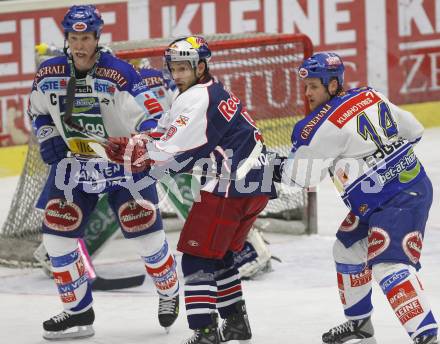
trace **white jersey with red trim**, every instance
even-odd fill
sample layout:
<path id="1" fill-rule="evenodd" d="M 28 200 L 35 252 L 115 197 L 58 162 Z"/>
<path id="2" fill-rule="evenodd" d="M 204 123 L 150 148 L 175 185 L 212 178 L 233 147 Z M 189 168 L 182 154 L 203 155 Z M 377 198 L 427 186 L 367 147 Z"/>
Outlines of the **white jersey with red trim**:
<path id="1" fill-rule="evenodd" d="M 177 93 L 168 115 L 162 117 L 159 121 L 158 127 L 165 129 L 165 133 L 160 140 L 149 143 L 148 150 L 151 158 L 159 165 L 172 160 L 176 161 L 184 166 L 180 171 L 188 171 L 196 167 L 223 175 L 232 177 L 241 163 L 247 159 L 257 144 L 263 139 L 255 123 L 245 109 L 240 100 L 235 95 L 224 88 L 223 84 L 211 77 L 207 82 L 194 85 L 182 93 Z M 239 181 L 214 178 L 205 183 L 202 189 L 226 197 L 238 197 L 267 194 L 274 198 L 275 194 L 271 176 L 263 181 L 264 165 L 266 161 L 266 151 L 265 146 L 255 167 L 250 170 L 246 177 Z"/>
<path id="2" fill-rule="evenodd" d="M 350 90 L 319 107 L 295 125 L 292 137 L 293 146 L 282 178 L 288 178 L 303 187 L 316 185 L 323 179 L 328 169 L 338 190 L 347 206 L 358 216 L 366 217 L 379 206 L 401 191 L 418 181 L 425 175 L 424 170 L 414 153 L 413 146 L 422 136 L 423 127 L 412 114 L 394 105 L 383 95 L 368 86 Z"/>

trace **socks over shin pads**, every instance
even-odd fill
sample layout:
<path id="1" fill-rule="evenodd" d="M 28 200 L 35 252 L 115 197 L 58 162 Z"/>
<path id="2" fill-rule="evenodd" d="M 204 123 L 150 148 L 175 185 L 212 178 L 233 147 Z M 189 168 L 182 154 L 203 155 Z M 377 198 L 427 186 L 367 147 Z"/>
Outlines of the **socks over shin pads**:
<path id="1" fill-rule="evenodd" d="M 88 282 L 88 276 L 77 243 L 77 239 L 57 237 L 44 234 L 44 243 L 48 252 L 52 266 L 54 278 L 63 306 L 64 310 L 70 313 L 79 313 L 84 311 L 91 307 L 92 303 L 91 287 Z"/>
<path id="2" fill-rule="evenodd" d="M 395 314 L 411 338 L 413 339 L 421 333 L 435 331 L 438 327 L 425 296 L 425 293 L 421 284 L 415 273 L 409 270 L 408 266 L 401 264 L 383 264 L 378 264 L 373 267 L 374 276 L 379 283 L 391 306 Z"/>
<path id="3" fill-rule="evenodd" d="M 160 296 L 173 297 L 178 294 L 179 286 L 177 275 L 176 264 L 174 257 L 169 250 L 169 246 L 166 240 L 164 240 L 161 249 L 154 254 L 142 257 L 148 274 L 152 279 Z"/>

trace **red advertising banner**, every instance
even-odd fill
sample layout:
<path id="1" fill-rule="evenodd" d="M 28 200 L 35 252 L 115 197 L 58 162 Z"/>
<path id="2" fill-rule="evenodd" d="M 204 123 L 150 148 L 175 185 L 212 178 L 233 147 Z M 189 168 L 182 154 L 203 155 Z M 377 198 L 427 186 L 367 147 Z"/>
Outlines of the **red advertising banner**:
<path id="1" fill-rule="evenodd" d="M 103 15 L 105 25 L 102 38 L 103 42 L 177 36 L 195 33 L 211 34 L 218 33 L 265 32 L 278 33 L 306 33 L 312 40 L 316 51 L 335 51 L 341 55 L 346 65 L 346 88 L 369 85 L 389 96 L 392 101 L 399 104 L 440 100 L 440 1 L 429 0 L 238 0 L 122 0 L 96 5 Z M 23 115 L 36 66 L 34 60 L 34 46 L 41 42 L 52 43 L 63 46 L 63 36 L 60 23 L 67 8 L 59 8 L 58 2 L 54 0 L 54 9 L 27 10 L 23 8 L 14 12 L 0 14 L 0 146 L 26 142 L 29 126 Z"/>
<path id="2" fill-rule="evenodd" d="M 387 12 L 396 14 L 387 18 L 388 54 L 389 83 L 391 99 L 396 99 L 398 103 L 410 103 L 440 100 L 440 2 L 432 0 L 426 1 L 395 1 L 387 2 Z"/>

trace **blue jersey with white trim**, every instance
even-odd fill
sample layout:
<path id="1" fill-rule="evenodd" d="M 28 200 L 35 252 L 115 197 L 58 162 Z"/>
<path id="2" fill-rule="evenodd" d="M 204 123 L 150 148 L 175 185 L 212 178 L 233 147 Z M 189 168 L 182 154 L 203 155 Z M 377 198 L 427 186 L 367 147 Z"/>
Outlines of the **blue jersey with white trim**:
<path id="1" fill-rule="evenodd" d="M 100 51 L 95 65 L 89 73 L 81 78 L 77 77 L 73 114 L 73 120 L 90 132 L 103 138 L 123 136 L 128 137 L 141 131 L 145 130 L 145 125 L 151 118 L 162 114 L 163 108 L 149 89 L 140 75 L 130 64 L 106 52 Z M 37 135 L 48 132 L 39 129 L 51 127 L 51 132 L 62 137 L 72 152 L 79 155 L 92 157 L 96 154 L 87 144 L 96 141 L 69 127 L 64 124 L 63 117 L 65 112 L 67 83 L 72 73 L 67 56 L 57 56 L 43 62 L 36 73 L 30 98 L 28 113 L 33 123 L 34 129 Z M 97 189 L 106 191 L 118 185 L 125 177 L 124 167 L 98 158 L 92 170 L 86 166 L 91 166 L 88 159 L 77 158 L 79 169 L 73 176 L 78 183 L 85 185 L 85 191 L 89 190 L 90 186 L 98 184 L 105 187 Z"/>
<path id="2" fill-rule="evenodd" d="M 228 180 L 227 176 L 234 176 L 238 168 L 248 158 L 254 149 L 262 140 L 262 136 L 254 121 L 243 106 L 240 100 L 231 92 L 225 89 L 222 83 L 210 77 L 206 82 L 197 84 L 177 95 L 166 118 L 159 120 L 158 126 L 165 129 L 165 133 L 160 140 L 148 144 L 148 150 L 151 158 L 156 161 L 156 165 L 163 164 L 172 160 L 181 164 L 180 172 L 193 169 L 210 170 L 227 177 L 223 178 L 210 178 L 201 189 L 225 197 L 242 197 L 265 194 L 275 198 L 275 193 L 271 175 L 264 178 L 264 166 L 267 162 L 265 146 L 258 156 L 258 161 L 241 181 Z"/>
<path id="3" fill-rule="evenodd" d="M 285 177 L 304 187 L 317 185 L 325 176 L 327 168 L 344 202 L 354 213 L 362 218 L 368 218 L 373 211 L 397 194 L 420 180 L 425 174 L 424 169 L 414 153 L 413 146 L 422 136 L 423 128 L 413 115 L 391 103 L 386 97 L 370 87 L 364 87 L 350 90 L 322 105 L 296 124 L 292 134 L 292 148 L 289 159 L 284 170 Z"/>

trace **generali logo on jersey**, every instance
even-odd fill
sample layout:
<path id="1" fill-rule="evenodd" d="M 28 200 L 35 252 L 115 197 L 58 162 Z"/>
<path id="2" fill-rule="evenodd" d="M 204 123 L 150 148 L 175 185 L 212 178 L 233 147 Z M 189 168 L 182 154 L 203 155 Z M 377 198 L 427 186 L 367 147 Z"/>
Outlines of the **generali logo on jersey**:
<path id="1" fill-rule="evenodd" d="M 300 136 L 303 140 L 307 140 L 314 129 L 320 121 L 324 118 L 326 114 L 330 111 L 331 107 L 329 104 L 325 104 L 322 108 L 303 128 L 300 134 Z"/>
<path id="2" fill-rule="evenodd" d="M 341 128 L 352 119 L 352 118 L 372 105 L 375 104 L 381 100 L 379 96 L 375 92 L 368 90 L 358 94 L 342 104 L 337 108 L 334 111 L 329 117 L 329 121 L 336 125 L 339 128 Z"/>

